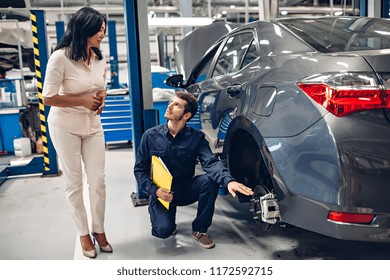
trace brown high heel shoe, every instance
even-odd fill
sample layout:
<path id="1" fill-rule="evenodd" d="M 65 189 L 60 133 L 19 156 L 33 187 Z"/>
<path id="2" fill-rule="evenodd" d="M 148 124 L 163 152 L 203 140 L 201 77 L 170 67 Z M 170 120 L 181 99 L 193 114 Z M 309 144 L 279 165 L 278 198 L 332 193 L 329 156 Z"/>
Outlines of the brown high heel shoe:
<path id="1" fill-rule="evenodd" d="M 85 257 L 92 258 L 96 258 L 97 254 L 96 250 L 93 243 L 92 242 L 90 234 L 84 236 L 80 236 L 80 241 L 82 249 L 82 252 Z"/>
<path id="2" fill-rule="evenodd" d="M 97 244 L 98 243 L 100 251 L 106 253 L 111 253 L 113 252 L 113 248 L 112 247 L 108 242 L 107 240 L 104 232 L 102 233 L 94 233 L 93 231 L 92 235 L 94 238 L 94 245 L 96 240 Z"/>

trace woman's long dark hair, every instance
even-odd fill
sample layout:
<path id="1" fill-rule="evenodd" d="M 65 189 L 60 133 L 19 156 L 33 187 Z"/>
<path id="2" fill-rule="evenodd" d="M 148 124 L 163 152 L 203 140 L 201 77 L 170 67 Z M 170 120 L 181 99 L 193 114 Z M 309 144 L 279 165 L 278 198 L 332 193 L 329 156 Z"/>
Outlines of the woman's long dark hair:
<path id="1" fill-rule="evenodd" d="M 90 7 L 83 7 L 74 14 L 71 18 L 68 24 L 67 29 L 63 37 L 60 41 L 55 50 L 66 48 L 66 54 L 68 58 L 75 61 L 88 59 L 87 48 L 87 39 L 92 36 L 96 34 L 100 29 L 102 25 L 103 21 L 107 24 L 107 20 L 105 16 L 96 10 Z M 97 48 L 92 48 L 100 60 L 103 58 L 101 51 Z"/>

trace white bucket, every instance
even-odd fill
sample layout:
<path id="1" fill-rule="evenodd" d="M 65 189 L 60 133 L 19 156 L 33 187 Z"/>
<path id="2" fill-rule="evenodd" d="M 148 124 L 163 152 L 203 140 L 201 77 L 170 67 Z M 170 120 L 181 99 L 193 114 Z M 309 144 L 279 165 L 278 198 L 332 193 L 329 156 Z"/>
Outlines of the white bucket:
<path id="1" fill-rule="evenodd" d="M 28 138 L 16 138 L 18 139 L 14 139 L 14 152 L 16 156 L 24 157 L 32 154 L 31 147 L 30 139 Z"/>

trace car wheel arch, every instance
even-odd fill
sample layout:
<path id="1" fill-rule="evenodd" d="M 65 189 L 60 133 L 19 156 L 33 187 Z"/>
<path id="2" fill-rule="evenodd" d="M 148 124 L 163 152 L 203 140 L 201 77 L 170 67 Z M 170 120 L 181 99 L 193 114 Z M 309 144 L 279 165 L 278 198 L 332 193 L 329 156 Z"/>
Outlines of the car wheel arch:
<path id="1" fill-rule="evenodd" d="M 259 184 L 264 185 L 271 190 L 275 187 L 272 179 L 273 169 L 273 165 L 272 160 L 263 140 L 261 134 L 251 121 L 241 115 L 232 120 L 227 130 L 221 157 L 235 179 L 254 189 Z"/>

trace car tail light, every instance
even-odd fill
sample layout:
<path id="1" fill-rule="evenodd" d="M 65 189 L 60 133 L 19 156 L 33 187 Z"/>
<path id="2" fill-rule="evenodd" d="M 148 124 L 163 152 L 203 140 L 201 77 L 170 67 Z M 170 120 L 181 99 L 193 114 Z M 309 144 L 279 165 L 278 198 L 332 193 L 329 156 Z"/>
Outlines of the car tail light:
<path id="1" fill-rule="evenodd" d="M 381 76 L 382 79 L 385 87 L 386 88 L 385 93 L 386 108 L 390 108 L 390 73 L 382 73 Z"/>
<path id="2" fill-rule="evenodd" d="M 331 73 L 312 76 L 297 82 L 297 86 L 301 88 L 306 94 L 330 112 L 337 116 L 341 117 L 352 113 L 358 111 L 375 109 L 390 108 L 390 102 L 389 89 L 385 90 L 378 84 L 377 79 L 373 74 L 353 73 Z"/>
<path id="3" fill-rule="evenodd" d="M 386 102 L 386 108 L 390 108 L 390 89 L 386 89 L 386 94 L 385 98 Z"/>
<path id="4" fill-rule="evenodd" d="M 330 211 L 328 215 L 328 220 L 334 221 L 337 222 L 351 223 L 360 224 L 370 224 L 375 216 L 374 214 L 351 213 L 342 212 Z"/>

